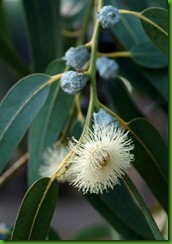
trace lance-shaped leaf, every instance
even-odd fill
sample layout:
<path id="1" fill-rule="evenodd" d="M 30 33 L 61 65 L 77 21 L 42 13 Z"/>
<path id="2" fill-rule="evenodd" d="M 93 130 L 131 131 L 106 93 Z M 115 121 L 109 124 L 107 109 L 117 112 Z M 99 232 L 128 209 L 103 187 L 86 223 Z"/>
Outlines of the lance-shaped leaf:
<path id="1" fill-rule="evenodd" d="M 48 232 L 51 220 L 53 215 L 57 200 L 58 190 L 57 179 L 53 180 L 49 178 L 42 178 L 33 184 L 27 192 L 24 198 L 19 211 L 12 236 L 12 240 L 45 240 Z"/>
<path id="2" fill-rule="evenodd" d="M 140 14 L 152 21 L 156 25 L 153 25 L 147 22 L 142 19 L 142 24 L 145 31 L 152 42 L 163 52 L 168 55 L 168 12 L 166 9 L 160 8 L 149 8 L 145 10 Z"/>
<path id="3" fill-rule="evenodd" d="M 28 65 L 26 64 L 25 60 L 22 59 L 17 52 L 5 35 L 0 30 L 0 61 L 7 66 L 8 69 L 13 72 L 16 76 L 20 78 L 21 77 L 29 74 L 30 73 L 30 69 Z"/>
<path id="4" fill-rule="evenodd" d="M 135 119 L 128 123 L 128 129 L 130 130 L 135 146 L 133 151 L 135 158 L 134 165 L 138 171 L 144 179 L 162 206 L 168 212 L 168 180 L 167 182 L 168 176 L 168 153 L 167 148 L 161 137 L 158 132 L 147 120 L 143 119 Z"/>
<path id="5" fill-rule="evenodd" d="M 148 185 L 153 193 L 164 209 L 168 212 L 168 152 L 167 147 L 164 142 L 162 138 L 156 129 L 145 119 L 140 118 L 134 119 L 128 123 L 125 123 L 125 121 L 120 121 L 120 117 L 116 118 L 122 123 L 125 128 L 129 130 L 133 140 L 135 146 L 133 152 L 135 156 L 135 160 L 133 163 L 136 168 Z M 101 106 L 115 117 L 116 117 L 111 110 L 107 109 L 102 103 Z"/>
<path id="6" fill-rule="evenodd" d="M 120 181 L 120 185 L 116 185 L 113 190 L 109 190 L 108 193 L 100 194 L 97 195 L 93 194 L 87 194 L 86 197 L 91 203 L 106 219 L 124 238 L 128 240 L 137 239 L 148 239 L 150 240 L 154 238 L 146 221 L 142 212 L 138 207 L 129 192 L 123 181 Z"/>
<path id="7" fill-rule="evenodd" d="M 109 80 L 107 84 L 105 84 L 107 87 L 107 92 L 108 90 L 113 104 L 117 109 L 119 114 L 125 121 L 129 121 L 137 117 L 144 117 L 144 116 L 132 99 L 131 95 L 128 90 L 126 86 L 123 81 L 123 77 L 118 77 L 114 80 Z"/>
<path id="8" fill-rule="evenodd" d="M 148 42 L 142 42 L 133 46 L 130 50 L 132 59 L 138 64 L 146 68 L 150 68 L 155 69 L 163 68 L 168 66 L 168 61 L 167 57 L 152 44 L 151 43 L 147 41 Z"/>
<path id="9" fill-rule="evenodd" d="M 33 124 L 29 144 L 29 153 L 30 151 L 29 169 L 28 173 L 29 179 L 29 184 L 33 183 L 33 182 L 39 178 L 39 169 L 43 159 L 43 154 L 46 148 L 52 146 L 56 140 L 59 136 L 64 127 L 71 107 L 73 103 L 74 97 L 63 92 L 60 86 L 59 81 L 58 81 L 51 85 L 49 95 L 46 102 L 37 117 Z M 64 62 L 60 60 L 55 64 L 57 65 L 56 72 L 62 72 L 64 69 Z M 47 71 L 47 72 L 53 74 L 54 74 L 55 68 L 51 69 L 51 65 Z M 54 62 L 53 65 L 54 68 Z"/>
<path id="10" fill-rule="evenodd" d="M 19 81 L 16 85 L 12 87 L 3 100 L 0 105 L 0 156 L 1 154 L 0 163 L 0 172 L 4 168 L 5 164 L 8 160 L 15 149 L 23 137 L 25 133 L 35 118 L 39 111 L 43 105 L 48 95 L 49 89 L 48 83 L 51 77 L 47 75 L 41 74 L 35 74 L 27 77 Z"/>
<path id="11" fill-rule="evenodd" d="M 44 0 L 44 4 L 41 0 L 22 0 L 26 16 L 26 20 L 28 28 L 28 31 L 30 35 L 31 44 L 33 56 L 33 62 L 35 66 L 35 72 L 43 72 L 48 64 L 54 59 L 62 55 L 61 37 L 60 26 L 60 16 L 59 12 L 60 6 L 60 1 L 48 0 Z"/>

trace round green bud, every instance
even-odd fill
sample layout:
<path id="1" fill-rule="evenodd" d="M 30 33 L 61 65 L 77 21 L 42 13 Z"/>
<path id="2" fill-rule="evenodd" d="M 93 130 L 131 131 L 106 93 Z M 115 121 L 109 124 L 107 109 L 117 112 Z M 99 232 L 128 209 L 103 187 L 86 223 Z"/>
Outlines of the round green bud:
<path id="1" fill-rule="evenodd" d="M 117 75 L 118 67 L 118 65 L 116 61 L 108 58 L 106 57 L 101 57 L 96 60 L 96 68 L 99 73 L 100 77 L 101 77 L 105 80 L 115 79 Z"/>
<path id="2" fill-rule="evenodd" d="M 90 54 L 85 46 L 81 46 L 77 47 L 72 47 L 66 51 L 64 59 L 66 60 L 66 65 L 68 65 L 76 69 L 77 70 L 84 70 L 86 69 L 88 64 L 88 60 L 90 59 Z"/>
<path id="3" fill-rule="evenodd" d="M 97 130 L 97 128 L 100 129 L 100 128 L 108 125 L 112 125 L 116 127 L 116 126 L 119 127 L 119 123 L 116 118 L 113 117 L 103 109 L 101 107 L 100 109 L 96 114 L 94 111 L 93 116 L 94 122 L 94 126 Z"/>
<path id="4" fill-rule="evenodd" d="M 121 18 L 119 13 L 117 9 L 117 8 L 114 7 L 110 5 L 107 5 L 100 9 L 100 11 L 99 11 L 97 16 L 100 21 L 103 28 L 110 28 L 114 26 L 120 19 Z"/>
<path id="5" fill-rule="evenodd" d="M 83 74 L 84 73 L 79 73 L 75 71 L 67 71 L 65 72 L 64 72 L 60 81 L 61 85 L 61 87 L 63 90 L 65 92 L 69 94 L 74 95 L 81 91 L 86 84 L 86 81 L 87 83 L 89 77 L 88 76 Z"/>

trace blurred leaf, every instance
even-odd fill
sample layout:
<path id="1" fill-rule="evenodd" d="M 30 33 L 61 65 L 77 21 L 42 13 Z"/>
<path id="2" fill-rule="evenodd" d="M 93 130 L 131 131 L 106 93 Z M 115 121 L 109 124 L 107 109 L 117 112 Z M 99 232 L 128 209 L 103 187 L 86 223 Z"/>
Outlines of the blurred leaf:
<path id="1" fill-rule="evenodd" d="M 158 227 L 149 210 L 143 199 L 137 189 L 133 183 L 127 175 L 125 175 L 124 180 L 125 183 L 128 188 L 131 192 L 133 196 L 133 197 L 137 203 L 145 218 L 153 235 L 155 240 L 163 240 L 163 238 Z"/>
<path id="2" fill-rule="evenodd" d="M 8 33 L 7 23 L 7 19 L 4 9 L 4 1 L 2 0 L 0 0 L 0 15 L 1 19 L 0 24 L 0 31 L 4 33 L 6 36 Z"/>
<path id="3" fill-rule="evenodd" d="M 148 3 L 149 7 L 159 7 L 168 9 L 168 1 L 156 0 L 144 0 Z"/>
<path id="4" fill-rule="evenodd" d="M 115 34 L 120 41 L 120 42 L 126 49 L 127 50 L 131 49 L 136 44 L 148 41 L 148 42 L 150 41 L 145 32 L 140 22 L 140 20 L 133 16 L 129 15 L 121 15 L 121 21 L 116 24 L 114 28 L 111 29 L 112 33 Z M 116 5 L 118 9 L 119 4 L 116 0 Z"/>
<path id="5" fill-rule="evenodd" d="M 144 217 L 141 211 L 136 204 L 125 185 L 121 180 L 120 185 L 116 185 L 113 190 L 109 190 L 108 193 L 101 194 L 95 195 L 97 194 L 87 194 L 86 196 L 91 203 L 105 218 L 126 240 L 132 240 L 147 239 L 152 240 L 154 238 Z"/>
<path id="6" fill-rule="evenodd" d="M 156 69 L 166 67 L 168 66 L 168 60 L 166 56 L 164 55 L 149 42 L 141 42 L 141 43 L 134 45 L 130 50 L 130 51 L 132 54 L 132 59 L 138 64 L 144 67 L 148 68 L 152 68 Z"/>
<path id="7" fill-rule="evenodd" d="M 15 225 L 14 230 L 12 236 L 12 240 L 43 240 L 46 238 L 49 228 L 50 223 L 56 206 L 56 202 L 58 193 L 58 186 L 56 178 L 53 182 L 50 178 L 42 178 L 36 182 L 30 187 L 25 196 L 21 205 Z"/>
<path id="8" fill-rule="evenodd" d="M 152 69 L 150 70 L 140 67 L 142 66 L 135 65 L 137 64 L 130 59 L 119 58 L 118 61 L 119 64 L 121 69 L 120 70 L 123 77 L 130 81 L 133 86 L 143 93 L 144 93 L 154 99 L 157 104 L 163 108 L 166 108 L 164 112 L 168 112 L 168 92 L 167 85 L 168 87 L 167 78 L 167 68 L 166 68 L 155 70 Z"/>
<path id="9" fill-rule="evenodd" d="M 143 1 L 138 1 L 132 0 L 128 1 L 124 0 L 119 1 L 113 0 L 104 0 L 105 5 L 112 5 L 118 7 L 120 9 L 129 9 L 135 11 L 140 11 L 146 8 L 147 6 L 147 4 L 145 0 Z"/>
<path id="10" fill-rule="evenodd" d="M 61 7 L 63 19 L 62 24 L 66 26 L 68 29 L 72 29 L 74 26 L 75 24 L 75 27 L 77 22 L 78 26 L 82 21 L 82 19 L 85 14 L 85 12 L 89 3 L 91 0 L 80 1 L 76 0 L 72 0 L 68 1 L 64 0 L 61 3 Z"/>
<path id="11" fill-rule="evenodd" d="M 114 80 L 112 80 L 108 81 L 107 86 L 108 86 L 107 89 L 109 91 L 111 98 L 112 102 L 117 109 L 120 115 L 125 121 L 129 121 L 137 117 L 145 117 L 137 107 L 131 97 L 131 94 L 130 94 L 122 80 L 122 76 L 120 79 L 119 77 Z"/>
<path id="12" fill-rule="evenodd" d="M 11 71 L 18 77 L 24 76 L 29 74 L 30 73 L 30 69 L 26 63 L 18 54 L 14 48 L 4 34 L 0 31 L 0 51 L 1 49 L 0 56 L 0 62 L 1 62 L 6 65 L 9 70 Z"/>
<path id="13" fill-rule="evenodd" d="M 74 121 L 74 122 L 71 127 L 71 134 L 75 139 L 79 140 L 80 137 L 83 129 L 83 127 L 80 121 L 78 120 Z"/>
<path id="14" fill-rule="evenodd" d="M 144 10 L 141 14 L 149 19 L 159 26 L 162 30 L 160 30 L 147 22 L 142 20 L 141 21 L 144 29 L 147 34 L 152 42 L 163 52 L 168 55 L 168 12 L 166 9 L 158 8 L 151 8 Z"/>
<path id="15" fill-rule="evenodd" d="M 82 240 L 80 241 L 89 240 L 94 240 L 98 239 L 99 240 L 106 237 L 110 237 L 111 233 L 110 229 L 108 225 L 104 223 L 100 223 L 102 224 L 93 224 L 80 230 L 71 237 L 70 236 L 70 240 Z"/>
<path id="16" fill-rule="evenodd" d="M 19 55 L 29 64 L 31 63 L 30 51 L 31 49 L 29 45 L 28 34 L 28 33 L 25 16 L 22 1 L 18 0 L 12 1 L 6 0 L 8 1 L 3 1 L 5 16 L 6 14 L 8 29 L 8 37 L 6 34 L 6 36 Z"/>
<path id="17" fill-rule="evenodd" d="M 60 1 L 56 0 L 44 0 L 44 4 L 42 4 L 42 0 L 23 0 L 24 9 L 25 9 L 27 23 L 30 36 L 31 43 L 34 62 L 36 72 L 43 72 L 50 61 L 56 58 L 61 56 L 62 52 L 60 25 L 60 17 L 59 15 Z"/>
<path id="18" fill-rule="evenodd" d="M 61 240 L 61 239 L 58 233 L 51 227 L 50 226 L 48 233 L 48 238 L 47 239 L 51 241 L 56 240 Z"/>
<path id="19" fill-rule="evenodd" d="M 165 69 L 161 70 L 154 70 L 156 71 L 151 70 L 151 76 L 148 75 L 150 70 L 144 69 L 140 66 L 136 65 L 131 59 L 127 58 L 119 58 L 118 61 L 122 75 L 131 82 L 133 86 L 139 89 L 144 92 L 158 102 L 164 108 L 167 113 L 167 108 L 168 92 L 166 92 L 167 82 L 163 77 L 166 77 L 166 73 Z M 114 27 L 116 28 L 111 29 L 112 33 L 116 36 L 120 43 L 116 39 L 115 44 L 116 49 L 120 51 L 123 50 L 127 50 L 131 49 L 135 45 L 144 42 L 150 41 L 150 40 L 145 33 L 144 29 L 142 27 L 140 20 L 134 17 L 135 16 L 122 15 L 122 20 Z M 115 5 L 121 7 L 120 4 L 122 2 L 116 2 L 115 0 Z M 159 89 L 160 86 L 166 89 Z M 157 83 L 161 85 L 157 87 Z M 159 77 L 159 73 L 162 75 Z M 166 97 L 163 95 L 167 95 Z M 121 43 L 123 46 L 122 48 Z"/>
<path id="20" fill-rule="evenodd" d="M 168 68 L 162 68 L 164 69 L 159 69 L 155 71 L 150 69 L 151 70 L 145 70 L 144 75 L 145 73 L 145 76 L 157 91 L 160 93 L 164 100 L 168 101 L 169 94 L 168 79 L 169 81 L 168 72 Z"/>
<path id="21" fill-rule="evenodd" d="M 45 71 L 46 74 L 50 75 L 54 75 L 64 71 L 65 67 L 65 64 L 67 62 L 59 58 L 54 60 L 47 66 L 47 67 Z"/>
<path id="22" fill-rule="evenodd" d="M 32 122 L 43 105 L 48 95 L 49 89 L 48 82 L 51 77 L 47 75 L 41 74 L 35 74 L 26 77 L 21 80 L 14 86 L 10 90 L 2 101 L 0 105 L 0 153 L 1 157 L 0 162 L 0 171 L 1 171 L 10 157 L 11 154 L 15 149 L 19 143 Z"/>
<path id="23" fill-rule="evenodd" d="M 54 144 L 64 127 L 68 117 L 69 112 L 72 106 L 74 100 L 74 96 L 69 95 L 61 90 L 59 80 L 51 85 L 49 95 L 46 102 L 37 117 L 33 124 L 30 137 L 29 146 L 29 150 L 30 154 L 28 175 L 29 179 L 29 184 L 33 183 L 33 182 L 39 178 L 39 169 L 43 159 L 43 154 L 46 149 Z M 64 62 L 60 60 L 56 63 L 57 65 L 57 73 L 63 72 L 64 68 Z M 47 73 L 53 73 L 49 70 L 47 70 Z"/>
<path id="24" fill-rule="evenodd" d="M 168 180 L 167 182 L 168 176 L 168 153 L 167 148 L 161 137 L 158 132 L 149 122 L 144 119 L 135 119 L 128 123 L 128 127 L 132 135 L 135 147 L 133 151 L 135 158 L 134 165 L 143 178 L 149 186 L 151 190 L 155 195 L 157 199 L 165 210 L 168 212 Z"/>

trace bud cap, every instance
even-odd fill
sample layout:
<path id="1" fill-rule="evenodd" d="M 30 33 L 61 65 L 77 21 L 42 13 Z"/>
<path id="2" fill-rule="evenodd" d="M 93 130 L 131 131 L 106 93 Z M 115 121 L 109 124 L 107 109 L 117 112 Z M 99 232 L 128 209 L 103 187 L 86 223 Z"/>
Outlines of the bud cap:
<path id="1" fill-rule="evenodd" d="M 80 90 L 82 90 L 88 80 L 89 77 L 88 76 L 83 74 L 84 73 L 79 73 L 75 71 L 67 71 L 65 72 L 64 72 L 60 81 L 61 85 L 61 87 L 63 90 L 65 92 L 69 94 L 73 95 L 77 94 Z"/>
<path id="2" fill-rule="evenodd" d="M 87 67 L 88 63 L 87 63 L 90 58 L 90 54 L 85 46 L 80 46 L 78 47 L 72 47 L 70 48 L 66 51 L 64 59 L 66 60 L 66 65 L 68 65 L 76 69 L 77 70 L 85 70 Z"/>
<path id="3" fill-rule="evenodd" d="M 100 20 L 101 24 L 103 28 L 110 28 L 114 26 L 121 18 L 119 13 L 117 9 L 117 8 L 114 7 L 110 5 L 107 5 L 100 9 L 100 10 L 97 15 L 99 20 Z"/>
<path id="4" fill-rule="evenodd" d="M 96 67 L 99 73 L 99 74 L 104 80 L 115 79 L 117 75 L 118 67 L 119 67 L 116 61 L 108 58 L 106 57 L 101 57 L 96 60 Z"/>

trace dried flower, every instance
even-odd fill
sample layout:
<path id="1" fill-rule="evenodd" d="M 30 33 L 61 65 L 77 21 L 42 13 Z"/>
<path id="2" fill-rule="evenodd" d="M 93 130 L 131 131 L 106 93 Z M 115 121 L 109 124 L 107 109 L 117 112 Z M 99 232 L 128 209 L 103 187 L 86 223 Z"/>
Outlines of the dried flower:
<path id="1" fill-rule="evenodd" d="M 117 9 L 117 8 L 114 7 L 110 5 L 107 5 L 100 9 L 100 11 L 98 13 L 98 18 L 100 21 L 103 28 L 109 28 L 114 26 L 120 19 L 121 18 L 119 13 Z"/>
<path id="2" fill-rule="evenodd" d="M 79 73 L 75 71 L 68 71 L 64 72 L 60 81 L 61 85 L 61 87 L 64 91 L 65 92 L 69 94 L 74 95 L 78 93 L 79 91 L 83 89 L 86 84 L 86 83 L 88 80 L 88 76 L 83 74 L 84 73 Z"/>
<path id="3" fill-rule="evenodd" d="M 66 51 L 64 59 L 66 60 L 66 65 L 69 65 L 77 70 L 84 70 L 86 69 L 88 64 L 88 60 L 90 59 L 90 54 L 85 46 L 80 46 L 75 48 L 73 47 L 70 48 Z"/>
<path id="4" fill-rule="evenodd" d="M 96 60 L 96 68 L 98 71 L 100 76 L 105 80 L 115 79 L 117 75 L 118 67 L 119 67 L 116 61 L 108 58 L 106 57 L 101 57 Z"/>
<path id="5" fill-rule="evenodd" d="M 71 174 L 73 177 L 69 182 L 73 185 L 77 187 L 85 193 L 89 192 L 98 194 L 99 193 L 103 193 L 103 190 L 108 190 L 109 187 L 113 189 L 114 185 L 119 183 L 119 178 L 121 178 L 129 167 L 131 162 L 134 160 L 134 155 L 129 151 L 133 150 L 134 146 L 131 139 L 128 138 L 128 131 L 126 132 L 121 128 L 116 127 L 112 125 L 108 125 L 103 127 L 100 126 L 99 130 L 93 128 L 93 131 L 89 130 L 87 135 L 85 135 L 84 140 L 80 142 L 74 139 L 70 143 L 70 147 L 72 148 L 76 145 L 76 150 L 75 154 L 70 161 L 71 165 L 67 174 Z"/>
<path id="6" fill-rule="evenodd" d="M 62 160 L 64 159 L 67 154 L 67 152 L 66 148 L 62 145 L 58 146 L 58 148 L 55 144 L 52 148 L 49 148 L 44 152 L 43 157 L 43 163 L 40 168 L 39 171 L 40 176 L 43 177 L 50 177 L 57 169 Z M 63 181 L 64 181 L 63 173 L 62 176 L 58 179 Z M 60 171 L 59 174 L 61 174 L 64 170 L 63 168 L 61 173 Z"/>

